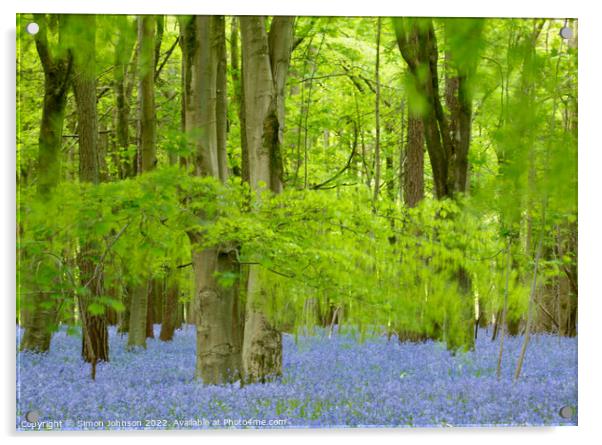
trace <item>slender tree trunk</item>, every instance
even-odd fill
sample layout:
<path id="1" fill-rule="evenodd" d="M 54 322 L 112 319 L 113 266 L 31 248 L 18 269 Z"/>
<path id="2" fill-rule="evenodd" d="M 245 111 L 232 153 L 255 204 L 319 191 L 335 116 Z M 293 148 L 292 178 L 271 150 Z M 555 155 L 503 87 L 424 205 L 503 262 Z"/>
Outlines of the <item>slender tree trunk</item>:
<path id="1" fill-rule="evenodd" d="M 374 190 L 373 195 L 373 205 L 376 205 L 379 193 L 381 176 L 381 166 L 380 115 L 380 50 L 381 28 L 381 18 L 377 17 L 377 30 L 376 51 L 375 74 L 376 93 L 375 94 L 375 125 L 376 129 L 375 146 L 375 157 L 374 159 L 375 165 Z"/>
<path id="2" fill-rule="evenodd" d="M 150 338 L 154 338 L 154 307 L 156 303 L 155 282 L 152 278 L 149 282 L 149 290 L 147 300 L 147 305 L 145 333 L 147 339 Z"/>
<path id="3" fill-rule="evenodd" d="M 96 78 L 95 61 L 96 19 L 95 15 L 77 15 L 69 18 L 83 30 L 79 36 L 78 46 L 73 49 L 75 73 L 74 80 L 74 88 L 77 110 L 79 138 L 79 178 L 82 183 L 99 184 L 99 173 L 98 127 L 96 105 Z M 80 274 L 80 282 L 87 290 L 86 294 L 79 294 L 79 307 L 82 320 L 83 331 L 82 340 L 82 355 L 85 360 L 94 364 L 98 361 L 109 361 L 108 333 L 106 318 L 106 312 L 98 315 L 90 313 L 88 308 L 95 298 L 103 295 L 102 265 L 97 263 L 99 256 L 99 246 L 95 243 L 84 240 L 80 248 L 78 259 Z"/>
<path id="4" fill-rule="evenodd" d="M 137 58 L 138 64 L 139 86 L 138 93 L 139 109 L 138 132 L 137 172 L 141 174 L 154 169 L 157 163 L 156 152 L 156 115 L 154 95 L 155 39 L 155 33 L 156 17 L 148 15 L 137 17 L 138 37 L 138 54 Z M 141 282 L 133 286 L 130 301 L 130 314 L 128 344 L 128 349 L 134 349 L 138 347 L 146 348 L 146 339 L 152 331 L 152 326 L 149 322 L 149 307 L 152 278 L 147 276 L 141 278 Z"/>
<path id="5" fill-rule="evenodd" d="M 140 81 L 139 82 L 139 145 L 138 160 L 139 172 L 144 172 L 149 171 L 155 168 L 157 162 L 156 155 L 156 114 L 154 92 L 154 65 L 155 25 L 156 21 L 154 16 L 142 16 L 138 18 L 138 31 L 139 51 L 138 56 Z"/>
<path id="6" fill-rule="evenodd" d="M 130 144 L 130 128 L 129 124 L 130 116 L 130 103 L 133 81 L 133 75 L 130 65 L 134 65 L 131 59 L 137 53 L 133 51 L 136 39 L 136 35 L 135 31 L 128 21 L 127 16 L 116 16 L 119 21 L 120 27 L 115 50 L 114 61 L 114 65 L 115 117 L 115 125 L 117 152 L 117 164 L 119 168 L 121 178 L 129 177 L 135 175 L 136 171 L 135 155 L 130 154 L 129 150 Z"/>
<path id="7" fill-rule="evenodd" d="M 125 307 L 124 311 L 119 314 L 118 333 L 123 334 L 128 333 L 129 329 L 130 316 L 131 296 L 131 287 L 127 285 L 124 290 L 123 303 Z"/>
<path id="8" fill-rule="evenodd" d="M 248 161 L 248 152 L 246 140 L 244 105 L 244 86 L 242 68 L 240 61 L 241 55 L 239 49 L 239 20 L 236 16 L 232 17 L 230 39 L 231 69 L 234 95 L 233 100 L 237 107 L 237 114 L 239 119 L 240 131 L 241 157 L 241 162 L 240 171 L 233 172 L 236 176 L 240 176 L 244 181 L 249 182 Z"/>
<path id="9" fill-rule="evenodd" d="M 530 291 L 527 318 L 527 323 L 525 329 L 525 333 L 523 342 L 519 356 L 514 376 L 517 381 L 520 376 L 525 355 L 526 355 L 526 350 L 530 339 L 532 319 L 532 315 L 537 287 L 538 269 L 543 243 L 543 232 L 540 236 L 537 248 L 535 259 L 532 282 Z M 544 222 L 545 220 L 545 208 L 544 210 Z"/>
<path id="10" fill-rule="evenodd" d="M 511 257 L 511 243 L 509 239 L 507 247 L 507 256 L 506 273 L 504 293 L 504 299 L 500 322 L 499 326 L 501 326 L 501 333 L 499 350 L 498 357 L 496 373 L 497 378 L 499 379 L 501 375 L 501 370 L 503 354 L 504 343 L 505 335 L 505 325 L 507 316 L 509 285 L 512 258 Z M 498 324 L 496 319 L 496 325 Z"/>
<path id="11" fill-rule="evenodd" d="M 226 182 L 229 176 L 229 169 L 226 143 L 228 130 L 227 119 L 227 56 L 226 47 L 225 20 L 223 16 L 216 16 L 214 20 L 215 31 L 216 59 L 216 124 L 217 154 L 219 178 L 222 183 Z"/>
<path id="12" fill-rule="evenodd" d="M 408 113 L 408 129 L 406 151 L 404 170 L 403 194 L 406 205 L 411 208 L 415 207 L 424 197 L 424 138 L 422 120 L 411 109 Z"/>

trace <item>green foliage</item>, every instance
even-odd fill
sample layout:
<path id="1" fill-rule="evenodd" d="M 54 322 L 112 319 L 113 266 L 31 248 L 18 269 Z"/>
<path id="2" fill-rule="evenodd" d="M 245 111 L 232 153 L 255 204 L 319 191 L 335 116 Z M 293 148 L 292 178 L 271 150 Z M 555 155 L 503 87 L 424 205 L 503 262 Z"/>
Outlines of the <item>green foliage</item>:
<path id="1" fill-rule="evenodd" d="M 282 151 L 285 191 L 276 197 L 266 192 L 258 199 L 241 180 L 242 154 L 238 107 L 240 70 L 228 65 L 228 161 L 233 173 L 226 186 L 215 179 L 191 176 L 192 146 L 181 129 L 181 51 L 168 52 L 178 36 L 177 19 L 169 17 L 158 53 L 165 64 L 156 82 L 158 169 L 135 177 L 123 167 L 136 158 L 135 128 L 131 124 L 129 143 L 119 146 L 113 121 L 115 102 L 114 83 L 128 76 L 114 67 L 124 65 L 131 70 L 136 36 L 133 16 L 98 16 L 96 38 L 99 139 L 104 145 L 105 181 L 97 185 L 79 183 L 74 100 L 68 99 L 61 160 L 62 183 L 42 201 L 35 190 L 41 167 L 37 158 L 44 78 L 34 40 L 23 32 L 30 15 L 19 17 L 17 137 L 18 221 L 18 312 L 37 306 L 58 309 L 57 320 L 72 323 L 78 295 L 92 295 L 82 283 L 77 259 L 83 245 L 99 246 L 93 261 L 102 271 L 104 291 L 87 306 L 91 315 L 124 310 L 124 297 L 130 288 L 154 278 L 177 282 L 184 303 L 192 299 L 194 282 L 189 264 L 192 251 L 214 246 L 236 246 L 241 265 L 258 264 L 265 287 L 264 309 L 279 328 L 292 330 L 331 323 L 336 310 L 342 329 L 356 330 L 360 336 L 384 330 L 446 340 L 453 348 L 469 343 L 476 304 L 490 320 L 502 308 L 506 277 L 506 247 L 510 240 L 512 265 L 508 293 L 508 318 L 515 321 L 525 316 L 536 241 L 542 235 L 545 253 L 539 265 L 542 287 L 577 265 L 576 249 L 558 249 L 559 240 L 575 236 L 577 215 L 577 49 L 558 38 L 559 21 L 520 20 L 433 19 L 439 51 L 441 96 L 447 75 L 468 76 L 468 92 L 473 107 L 469 156 L 470 182 L 468 197 L 434 201 L 432 171 L 425 153 L 425 198 L 417 208 L 408 209 L 401 200 L 407 132 L 408 101 L 414 104 L 413 114 L 421 115 L 429 105 L 410 76 L 397 46 L 393 21 L 383 20 L 380 53 L 380 116 L 381 184 L 374 184 L 376 135 L 375 92 L 376 21 L 371 18 L 301 17 L 296 20 L 295 45 L 286 86 L 286 118 Z M 58 55 L 74 47 L 78 33 L 87 32 L 73 19 L 61 38 L 57 15 L 46 15 L 49 44 Z M 217 274 L 217 282 L 224 287 L 245 283 L 233 273 Z M 134 121 L 137 88 L 131 87 L 129 120 Z M 469 289 L 461 289 L 460 270 L 470 279 Z M 379 200 L 373 201 L 375 186 L 380 187 Z"/>

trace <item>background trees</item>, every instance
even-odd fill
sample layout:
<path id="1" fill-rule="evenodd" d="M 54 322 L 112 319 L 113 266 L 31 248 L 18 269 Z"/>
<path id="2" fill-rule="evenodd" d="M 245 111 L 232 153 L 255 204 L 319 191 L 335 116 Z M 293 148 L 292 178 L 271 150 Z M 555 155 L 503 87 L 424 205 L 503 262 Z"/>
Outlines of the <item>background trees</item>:
<path id="1" fill-rule="evenodd" d="M 34 38 L 20 31 L 18 168 L 19 194 L 19 321 L 26 330 L 20 348 L 47 351 L 52 330 L 62 323 L 89 334 L 92 354 L 83 335 L 84 358 L 107 360 L 106 324 L 119 322 L 132 348 L 144 345 L 154 322 L 162 322 L 160 340 L 169 341 L 182 319 L 197 326 L 197 377 L 208 383 L 263 381 L 281 372 L 281 333 L 320 324 L 362 334 L 386 331 L 406 339 L 436 338 L 452 349 L 471 348 L 476 322 L 513 334 L 523 331 L 530 302 L 533 329 L 575 336 L 577 323 L 576 43 L 557 36 L 563 23 L 553 20 L 268 17 L 56 16 L 21 16 L 22 22 L 37 20 L 42 30 Z M 534 292 L 529 292 L 536 262 L 538 282 Z"/>

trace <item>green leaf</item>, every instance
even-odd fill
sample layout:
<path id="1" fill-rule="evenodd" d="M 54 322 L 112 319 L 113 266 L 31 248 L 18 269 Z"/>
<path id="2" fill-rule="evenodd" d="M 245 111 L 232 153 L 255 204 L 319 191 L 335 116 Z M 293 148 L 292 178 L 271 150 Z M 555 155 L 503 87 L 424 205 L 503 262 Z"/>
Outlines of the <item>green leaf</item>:
<path id="1" fill-rule="evenodd" d="M 88 307 L 88 312 L 92 314 L 93 315 L 101 315 L 105 313 L 105 306 L 97 302 L 92 302 Z"/>

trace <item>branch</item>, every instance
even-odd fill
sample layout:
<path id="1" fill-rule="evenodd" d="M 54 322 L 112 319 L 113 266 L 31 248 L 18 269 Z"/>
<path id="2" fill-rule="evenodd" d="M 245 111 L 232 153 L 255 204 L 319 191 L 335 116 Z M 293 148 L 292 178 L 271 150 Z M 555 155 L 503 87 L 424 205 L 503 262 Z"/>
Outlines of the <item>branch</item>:
<path id="1" fill-rule="evenodd" d="M 553 323 L 557 329 L 561 329 L 560 328 L 557 322 L 553 316 L 549 313 L 541 303 L 542 302 L 537 302 L 537 303 L 540 308 L 549 318 Z"/>
<path id="2" fill-rule="evenodd" d="M 259 265 L 263 267 L 267 270 L 273 273 L 290 279 L 295 278 L 295 274 L 291 275 L 266 267 L 260 263 L 258 262 L 239 262 L 239 264 L 244 265 Z"/>
<path id="3" fill-rule="evenodd" d="M 155 72 L 154 78 L 155 82 L 158 79 L 161 72 L 177 45 L 180 39 L 179 35 L 172 45 L 165 54 L 165 56 L 162 62 L 159 66 L 157 70 Z"/>
<path id="4" fill-rule="evenodd" d="M 35 36 L 35 42 L 37 51 L 44 70 L 47 75 L 50 71 L 54 61 L 48 45 L 46 29 L 47 29 L 46 19 L 45 14 L 34 14 L 34 18 L 39 25 L 39 32 Z"/>
<path id="5" fill-rule="evenodd" d="M 354 145 L 350 155 L 344 167 L 332 177 L 321 183 L 310 187 L 311 189 L 316 190 L 321 188 L 327 184 L 333 181 L 346 171 L 351 165 L 352 162 L 355 155 L 356 149 L 355 145 Z"/>

